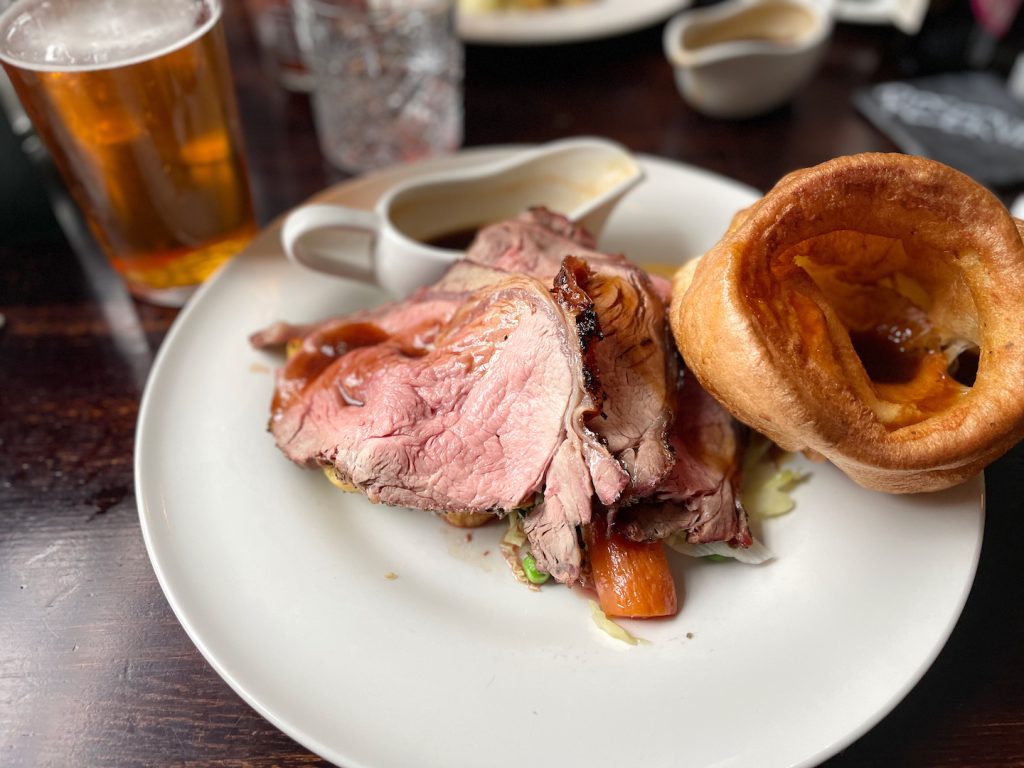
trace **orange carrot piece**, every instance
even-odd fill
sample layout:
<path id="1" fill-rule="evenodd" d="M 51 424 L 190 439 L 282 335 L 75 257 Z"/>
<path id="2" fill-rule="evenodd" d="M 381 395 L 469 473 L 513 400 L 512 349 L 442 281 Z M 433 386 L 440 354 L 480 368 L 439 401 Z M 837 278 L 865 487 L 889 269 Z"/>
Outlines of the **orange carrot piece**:
<path id="1" fill-rule="evenodd" d="M 594 521 L 583 529 L 593 578 L 596 587 L 600 608 L 608 617 L 649 618 L 675 615 L 677 609 L 676 589 L 668 564 L 663 544 L 659 542 L 642 543 L 633 541 L 614 530 L 608 533 L 606 521 L 601 517 L 595 517 Z"/>

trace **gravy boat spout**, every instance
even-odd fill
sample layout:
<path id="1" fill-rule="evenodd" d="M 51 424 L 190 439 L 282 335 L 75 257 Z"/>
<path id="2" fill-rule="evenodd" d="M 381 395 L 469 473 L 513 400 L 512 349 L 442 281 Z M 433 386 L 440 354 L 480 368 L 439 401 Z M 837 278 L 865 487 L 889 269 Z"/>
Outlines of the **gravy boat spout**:
<path id="1" fill-rule="evenodd" d="M 520 151 L 496 162 L 426 174 L 395 186 L 379 200 L 372 211 L 323 204 L 302 206 L 287 217 L 282 232 L 283 248 L 290 259 L 311 269 L 379 285 L 398 297 L 406 295 L 415 288 L 438 280 L 451 263 L 463 256 L 460 247 L 441 247 L 490 224 L 513 218 L 531 207 L 543 206 L 560 213 L 597 236 L 616 203 L 644 177 L 642 169 L 630 153 L 615 142 L 590 137 L 563 140 Z"/>

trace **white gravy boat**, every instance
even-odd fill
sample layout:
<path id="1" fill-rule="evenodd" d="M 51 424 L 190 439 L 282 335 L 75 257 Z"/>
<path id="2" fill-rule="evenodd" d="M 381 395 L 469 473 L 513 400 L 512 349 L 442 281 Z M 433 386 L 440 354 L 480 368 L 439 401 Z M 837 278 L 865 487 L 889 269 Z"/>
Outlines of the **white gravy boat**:
<path id="1" fill-rule="evenodd" d="M 784 103 L 811 78 L 819 64 L 832 31 L 832 9 L 829 0 L 727 0 L 716 5 L 684 11 L 666 25 L 663 40 L 665 54 L 673 66 L 678 88 L 685 99 L 698 111 L 713 117 L 742 118 L 764 113 Z"/>
<path id="2" fill-rule="evenodd" d="M 311 269 L 380 286 L 397 297 L 408 295 L 414 288 L 436 281 L 463 252 L 459 247 L 442 247 L 458 233 L 469 233 L 485 225 L 514 217 L 531 207 L 541 205 L 561 213 L 596 236 L 619 199 L 643 179 L 643 171 L 627 150 L 612 142 L 595 138 L 581 138 L 555 142 L 519 152 L 497 162 L 427 174 L 396 185 L 380 199 L 372 211 L 329 204 L 310 204 L 298 208 L 285 219 L 281 239 L 288 259 Z"/>

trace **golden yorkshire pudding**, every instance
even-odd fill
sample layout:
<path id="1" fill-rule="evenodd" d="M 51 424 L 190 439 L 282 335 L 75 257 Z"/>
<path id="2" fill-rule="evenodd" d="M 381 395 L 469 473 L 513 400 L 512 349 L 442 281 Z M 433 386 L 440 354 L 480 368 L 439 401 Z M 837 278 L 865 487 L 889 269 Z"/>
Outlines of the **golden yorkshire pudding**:
<path id="1" fill-rule="evenodd" d="M 939 490 L 965 481 L 1010 448 L 1024 433 L 1024 222 L 1013 219 L 998 200 L 970 178 L 938 162 L 899 154 L 863 154 L 836 159 L 786 176 L 756 204 L 738 214 L 721 240 L 692 267 L 678 273 L 669 317 L 682 357 L 704 387 L 739 419 L 787 449 L 820 452 L 864 487 L 895 493 Z"/>

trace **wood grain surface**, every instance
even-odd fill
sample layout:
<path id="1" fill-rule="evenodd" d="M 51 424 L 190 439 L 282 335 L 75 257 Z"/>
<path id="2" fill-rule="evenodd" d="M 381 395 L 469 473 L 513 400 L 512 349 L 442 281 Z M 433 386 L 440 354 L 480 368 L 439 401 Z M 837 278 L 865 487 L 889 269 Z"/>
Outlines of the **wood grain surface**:
<path id="1" fill-rule="evenodd" d="M 7 132 L 0 181 L 9 201 L 0 211 L 0 606 L 0 766 L 298 766 L 326 764 L 277 730 L 237 697 L 200 656 L 175 619 L 154 577 L 141 538 L 133 490 L 133 439 L 139 400 L 155 352 L 177 313 L 133 302 L 81 232 L 47 166 L 18 156 L 20 140 Z M 576 134 L 608 135 L 634 150 L 684 161 L 765 189 L 786 171 L 846 153 L 894 147 L 855 112 L 849 98 L 855 87 L 908 72 L 909 41 L 889 29 L 840 27 L 820 73 L 792 104 L 760 119 L 725 123 L 701 117 L 681 102 L 661 52 L 660 26 L 613 39 L 545 48 L 467 48 L 466 145 L 538 142 Z M 923 680 L 881 724 L 826 764 L 831 768 L 859 766 L 965 766 L 993 768 L 1024 764 L 1024 592 L 1020 554 L 1024 543 L 1024 453 L 1019 448 L 987 472 L 988 511 L 984 550 L 973 592 L 953 636 Z M 226 18 L 259 218 L 265 223 L 327 185 L 345 178 L 327 167 L 316 146 L 307 98 L 280 90 L 260 69 L 247 17 L 238 0 L 230 0 Z"/>

